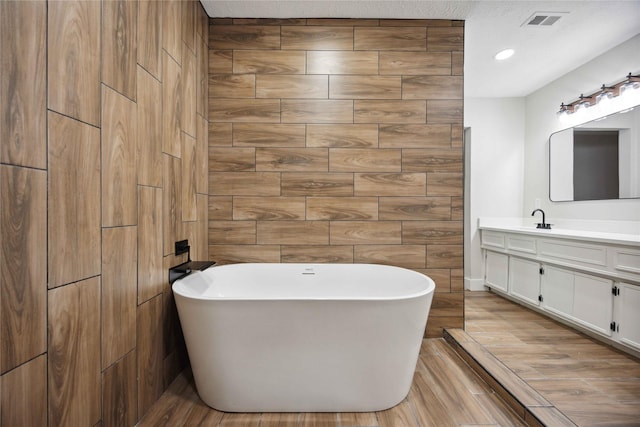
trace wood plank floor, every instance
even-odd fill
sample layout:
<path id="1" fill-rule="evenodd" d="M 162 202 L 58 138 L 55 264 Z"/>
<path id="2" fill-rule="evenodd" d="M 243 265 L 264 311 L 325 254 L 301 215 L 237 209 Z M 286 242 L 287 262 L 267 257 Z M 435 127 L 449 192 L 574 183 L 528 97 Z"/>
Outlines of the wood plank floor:
<path id="1" fill-rule="evenodd" d="M 467 293 L 465 300 L 465 331 L 578 426 L 640 426 L 640 360 L 594 340 L 574 330 L 494 294 L 486 292 Z M 373 413 L 280 413 L 246 414 L 224 413 L 209 408 L 199 399 L 189 369 L 180 375 L 140 422 L 138 426 L 337 426 L 393 426 L 457 426 L 484 425 L 519 426 L 524 424 L 442 339 L 425 339 L 423 344 L 413 384 L 407 398 L 399 405 L 389 410 Z"/>
<path id="2" fill-rule="evenodd" d="M 318 426 L 336 427 L 359 426 L 395 427 L 460 426 L 482 425 L 487 426 L 524 426 L 522 422 L 452 349 L 443 339 L 425 339 L 423 343 L 413 383 L 407 398 L 393 409 L 372 413 L 268 413 L 258 414 L 224 413 L 209 408 L 199 399 L 189 370 L 184 371 L 154 405 L 140 422 L 138 426 L 235 426 L 242 427 L 257 426 L 261 427 Z"/>
<path id="3" fill-rule="evenodd" d="M 468 334 L 538 392 L 578 426 L 640 426 L 640 360 L 599 342 L 583 334 L 490 292 L 467 292 L 465 299 L 465 329 Z"/>

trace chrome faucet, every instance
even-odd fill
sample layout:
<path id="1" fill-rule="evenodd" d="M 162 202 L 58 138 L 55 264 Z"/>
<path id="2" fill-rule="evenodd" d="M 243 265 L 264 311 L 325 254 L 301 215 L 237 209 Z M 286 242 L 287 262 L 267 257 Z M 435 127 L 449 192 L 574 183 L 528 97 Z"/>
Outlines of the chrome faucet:
<path id="1" fill-rule="evenodd" d="M 534 216 L 537 211 L 541 212 L 542 216 L 542 223 L 537 223 L 537 224 L 536 228 L 541 229 L 551 229 L 551 224 L 547 224 L 545 221 L 545 214 L 543 210 L 541 209 L 535 209 L 532 213 L 531 215 Z"/>

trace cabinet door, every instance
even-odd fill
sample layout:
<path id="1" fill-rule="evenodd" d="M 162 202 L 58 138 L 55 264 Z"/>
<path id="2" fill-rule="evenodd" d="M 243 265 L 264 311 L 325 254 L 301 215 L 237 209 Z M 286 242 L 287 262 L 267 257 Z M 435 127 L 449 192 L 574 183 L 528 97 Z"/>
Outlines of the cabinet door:
<path id="1" fill-rule="evenodd" d="M 486 252 L 485 267 L 485 279 L 486 285 L 492 288 L 507 292 L 508 288 L 508 256 L 503 254 L 489 251 Z"/>
<path id="2" fill-rule="evenodd" d="M 574 273 L 575 282 L 573 311 L 575 319 L 585 326 L 611 337 L 610 325 L 612 321 L 613 302 L 612 287 L 612 281 L 610 280 L 578 273 Z"/>
<path id="3" fill-rule="evenodd" d="M 640 286 L 636 286 L 623 283 L 619 283 L 620 295 L 618 296 L 619 310 L 619 332 L 618 337 L 620 341 L 630 346 L 640 349 Z"/>
<path id="4" fill-rule="evenodd" d="M 539 263 L 515 257 L 510 257 L 509 262 L 509 284 L 510 294 L 527 302 L 535 305 L 539 305 L 540 285 L 540 267 Z"/>
<path id="5" fill-rule="evenodd" d="M 573 315 L 574 283 L 574 274 L 573 272 L 545 265 L 543 274 L 541 280 L 541 293 L 543 297 L 543 304 L 545 309 L 565 317 Z"/>

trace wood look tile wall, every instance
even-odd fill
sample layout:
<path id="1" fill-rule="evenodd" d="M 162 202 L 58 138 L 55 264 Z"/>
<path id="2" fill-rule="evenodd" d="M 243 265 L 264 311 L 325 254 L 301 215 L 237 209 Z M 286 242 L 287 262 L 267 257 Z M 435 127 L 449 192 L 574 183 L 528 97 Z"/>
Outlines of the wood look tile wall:
<path id="1" fill-rule="evenodd" d="M 209 20 L 198 0 L 112 0 L 92 1 L 0 0 L 1 79 L 0 86 L 0 426 L 133 426 L 185 365 L 185 351 L 166 269 L 185 260 L 173 255 L 173 241 L 189 237 L 193 257 L 207 258 L 208 174 L 208 121 Z"/>
<path id="2" fill-rule="evenodd" d="M 425 335 L 439 337 L 444 326 L 458 327 L 463 323 L 464 305 L 462 289 L 463 249 L 462 198 L 463 22 L 443 20 L 263 19 L 210 19 L 209 44 L 209 204 L 209 257 L 223 263 L 246 262 L 309 262 L 376 263 L 397 265 L 423 272 L 436 280 L 436 293 Z"/>

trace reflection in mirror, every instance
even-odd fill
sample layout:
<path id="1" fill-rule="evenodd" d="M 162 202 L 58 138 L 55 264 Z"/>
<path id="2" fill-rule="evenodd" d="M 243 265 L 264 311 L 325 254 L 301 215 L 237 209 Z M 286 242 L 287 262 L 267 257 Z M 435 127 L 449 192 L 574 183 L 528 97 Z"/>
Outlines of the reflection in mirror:
<path id="1" fill-rule="evenodd" d="M 550 200 L 557 201 L 601 200 L 610 199 L 640 198 L 640 105 L 635 108 L 616 113 L 609 116 L 552 134 L 549 141 Z"/>

